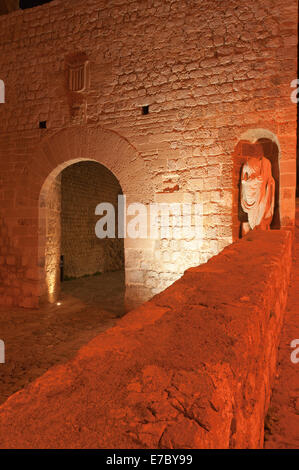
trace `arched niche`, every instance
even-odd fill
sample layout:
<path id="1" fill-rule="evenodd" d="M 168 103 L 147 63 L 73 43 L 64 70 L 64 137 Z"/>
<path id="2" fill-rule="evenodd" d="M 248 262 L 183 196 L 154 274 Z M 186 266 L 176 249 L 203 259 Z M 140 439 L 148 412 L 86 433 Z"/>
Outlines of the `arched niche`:
<path id="1" fill-rule="evenodd" d="M 241 223 L 247 221 L 247 215 L 243 212 L 240 201 L 240 195 L 241 175 L 242 167 L 246 160 L 248 144 L 256 144 L 262 146 L 264 155 L 271 162 L 272 172 L 275 182 L 275 203 L 273 219 L 271 225 L 271 229 L 279 229 L 281 225 L 280 194 L 280 147 L 277 137 L 271 132 L 265 129 L 253 129 L 242 134 L 235 148 L 233 156 L 233 201 L 232 222 L 233 240 L 235 241 L 241 237 Z"/>

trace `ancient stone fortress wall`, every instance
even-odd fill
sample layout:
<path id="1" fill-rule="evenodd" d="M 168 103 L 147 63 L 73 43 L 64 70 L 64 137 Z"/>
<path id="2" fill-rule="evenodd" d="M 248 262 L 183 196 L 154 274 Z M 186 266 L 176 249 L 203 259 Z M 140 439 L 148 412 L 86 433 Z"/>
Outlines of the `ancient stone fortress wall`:
<path id="1" fill-rule="evenodd" d="M 269 405 L 271 388 L 274 380 L 278 345 L 286 302 L 291 262 L 292 235 L 288 230 L 265 232 L 255 232 L 230 246 L 202 266 L 188 270 L 185 275 L 162 293 L 121 319 L 115 327 L 98 336 L 82 349 L 72 361 L 51 369 L 43 376 L 12 397 L 0 407 L 0 448 L 221 448 L 263 448 L 264 419 Z"/>
<path id="2" fill-rule="evenodd" d="M 0 226 L 1 236 L 0 269 L 0 303 L 7 305 L 38 306 L 49 261 L 46 254 L 47 200 L 51 184 L 67 166 L 80 161 L 97 161 L 113 172 L 129 201 L 146 203 L 157 202 L 199 202 L 203 204 L 204 235 L 202 247 L 189 240 L 176 240 L 172 235 L 160 242 L 148 240 L 125 240 L 125 252 L 127 295 L 134 303 L 140 303 L 162 290 L 182 275 L 185 269 L 203 263 L 219 252 L 237 236 L 235 193 L 238 189 L 237 173 L 241 152 L 239 142 L 260 140 L 273 147 L 279 169 L 279 192 L 276 203 L 281 226 L 292 225 L 294 221 L 296 154 L 296 105 L 291 102 L 291 83 L 297 76 L 297 1 L 271 0 L 181 0 L 149 1 L 55 0 L 46 5 L 0 17 L 0 79 L 5 82 L 5 104 L 0 104 Z M 52 301 L 58 297 L 59 281 L 54 274 L 47 288 Z"/>

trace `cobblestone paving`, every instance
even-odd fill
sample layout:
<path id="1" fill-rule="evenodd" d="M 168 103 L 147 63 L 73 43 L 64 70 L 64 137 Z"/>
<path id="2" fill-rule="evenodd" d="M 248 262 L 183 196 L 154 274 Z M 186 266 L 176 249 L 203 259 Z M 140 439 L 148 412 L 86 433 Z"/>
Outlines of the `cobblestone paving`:
<path id="1" fill-rule="evenodd" d="M 39 310 L 15 309 L 0 309 L 0 337 L 5 343 L 6 363 L 0 365 L 0 404 L 4 402 L 9 396 L 21 389 L 48 370 L 51 366 L 66 362 L 73 357 L 80 348 L 101 332 L 114 325 L 117 318 L 124 314 L 124 275 L 121 271 L 76 280 L 63 283 L 63 290 L 61 296 L 61 305 L 46 305 Z"/>

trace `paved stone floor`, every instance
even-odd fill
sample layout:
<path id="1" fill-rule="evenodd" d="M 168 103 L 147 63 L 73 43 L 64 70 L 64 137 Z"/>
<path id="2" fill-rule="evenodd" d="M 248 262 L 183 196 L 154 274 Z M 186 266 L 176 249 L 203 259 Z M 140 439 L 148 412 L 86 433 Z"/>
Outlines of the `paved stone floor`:
<path id="1" fill-rule="evenodd" d="M 267 419 L 265 425 L 265 448 L 292 449 L 299 449 L 299 364 L 293 364 L 291 360 L 291 352 L 294 350 L 289 346 L 294 339 L 299 339 L 299 206 L 297 203 L 296 220 L 296 228 L 294 252 L 294 261 L 286 315 L 279 350 L 277 376 L 270 407 Z"/>
<path id="2" fill-rule="evenodd" d="M 5 342 L 6 354 L 6 363 L 0 367 L 0 404 L 4 402 L 8 397 L 47 371 L 51 366 L 65 362 L 73 357 L 80 348 L 100 333 L 114 325 L 117 318 L 124 314 L 124 272 L 115 272 L 80 279 L 63 283 L 60 307 L 56 304 L 43 306 L 41 310 L 13 309 L 0 308 L 0 338 Z"/>

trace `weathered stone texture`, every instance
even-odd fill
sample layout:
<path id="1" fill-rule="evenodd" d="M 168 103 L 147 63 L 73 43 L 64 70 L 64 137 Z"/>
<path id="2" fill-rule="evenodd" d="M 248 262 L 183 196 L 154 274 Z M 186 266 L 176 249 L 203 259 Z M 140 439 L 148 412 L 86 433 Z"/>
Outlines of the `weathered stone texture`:
<path id="1" fill-rule="evenodd" d="M 52 184 L 45 204 L 46 208 L 46 234 L 45 251 L 43 265 L 45 266 L 46 294 L 47 290 L 49 294 L 48 300 L 55 301 L 59 294 L 60 266 L 61 240 L 62 242 L 61 224 L 60 222 L 62 205 L 61 196 L 61 175 L 59 175 Z"/>
<path id="2" fill-rule="evenodd" d="M 4 15 L 8 13 L 18 9 L 19 7 L 19 0 L 2 0 L 0 4 L 0 15 Z"/>
<path id="3" fill-rule="evenodd" d="M 139 253 L 138 266 L 142 266 L 137 283 L 137 272 L 128 273 L 129 289 L 133 289 L 135 297 L 143 300 L 160 291 L 183 273 L 186 268 L 205 262 L 233 240 L 233 160 L 238 142 L 245 138 L 253 141 L 264 138 L 278 143 L 280 176 L 280 217 L 282 226 L 293 225 L 295 210 L 294 204 L 296 160 L 296 105 L 291 102 L 291 82 L 297 76 L 297 0 L 230 0 L 223 2 L 212 0 L 120 1 L 90 0 L 84 4 L 79 0 L 56 0 L 46 5 L 30 10 L 15 12 L 0 18 L 0 77 L 6 84 L 6 103 L 0 106 L 0 180 L 1 215 L 9 233 L 3 248 L 5 256 L 17 243 L 29 254 L 27 268 L 35 269 L 36 258 L 39 193 L 49 175 L 60 165 L 66 165 L 74 159 L 94 159 L 107 166 L 117 177 L 125 193 L 138 202 L 153 202 L 158 193 L 172 194 L 175 198 L 187 193 L 193 202 L 204 203 L 204 242 L 200 251 L 192 249 L 183 240 L 178 244 L 173 238 L 158 246 L 146 245 L 125 248 L 135 250 L 134 257 Z M 86 57 L 88 68 L 85 90 L 77 94 L 68 89 L 68 63 L 76 57 Z M 8 300 L 0 296 L 0 302 L 24 302 L 7 289 Z M 19 218 L 25 219 L 30 233 L 21 232 L 18 223 Z M 5 263 L 1 268 L 3 277 L 14 270 Z M 38 129 L 39 121 L 47 121 L 47 130 Z M 142 115 L 141 107 L 149 104 L 149 115 Z M 15 279 L 22 267 L 17 265 Z"/>
<path id="4" fill-rule="evenodd" d="M 46 374 L 7 401 L 0 408 L 0 448 L 220 448 L 259 448 L 263 446 L 264 420 L 268 408 L 275 372 L 278 344 L 285 308 L 291 263 L 292 236 L 289 231 L 253 232 L 242 240 L 230 246 L 203 266 L 191 269 L 168 289 L 121 319 L 116 326 L 97 337 L 80 350 L 75 359 L 62 366 L 50 369 Z"/>

